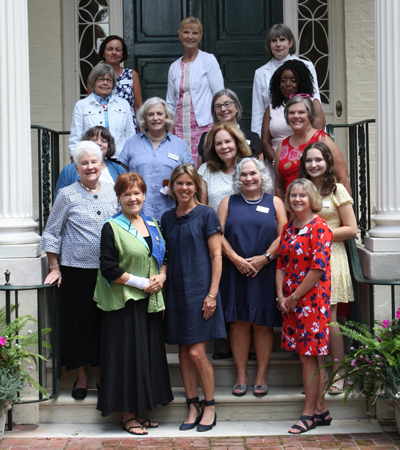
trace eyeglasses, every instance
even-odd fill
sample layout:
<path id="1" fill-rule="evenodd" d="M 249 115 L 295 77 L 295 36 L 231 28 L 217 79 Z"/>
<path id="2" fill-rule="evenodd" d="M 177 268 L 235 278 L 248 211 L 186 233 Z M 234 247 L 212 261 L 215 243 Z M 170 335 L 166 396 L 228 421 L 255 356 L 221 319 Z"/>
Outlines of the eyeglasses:
<path id="1" fill-rule="evenodd" d="M 310 95 L 306 93 L 300 93 L 298 94 L 293 94 L 289 96 L 289 99 L 291 99 L 295 97 L 299 97 L 308 98 L 310 99 Z"/>
<path id="2" fill-rule="evenodd" d="M 98 78 L 97 81 L 99 81 L 101 83 L 113 84 L 113 80 L 109 78 Z"/>
<path id="3" fill-rule="evenodd" d="M 230 108 L 232 104 L 236 103 L 233 101 L 226 101 L 225 103 L 221 104 L 215 104 L 214 107 L 216 110 L 221 110 L 222 106 L 223 107 L 226 109 Z"/>

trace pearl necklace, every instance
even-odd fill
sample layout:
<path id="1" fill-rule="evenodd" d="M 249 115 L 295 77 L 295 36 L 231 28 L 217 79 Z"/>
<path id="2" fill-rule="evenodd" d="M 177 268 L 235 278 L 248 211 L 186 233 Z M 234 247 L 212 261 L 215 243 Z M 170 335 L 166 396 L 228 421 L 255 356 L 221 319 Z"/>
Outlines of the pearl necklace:
<path id="1" fill-rule="evenodd" d="M 261 198 L 257 200 L 253 201 L 247 200 L 243 194 L 242 192 L 241 195 L 243 199 L 247 204 L 252 205 L 256 205 L 260 203 L 261 203 L 261 200 L 262 202 L 264 196 L 264 192 L 262 192 Z"/>
<path id="2" fill-rule="evenodd" d="M 97 187 L 99 188 L 91 189 L 87 187 L 80 181 L 79 180 L 79 184 L 87 191 L 90 192 L 94 192 L 100 190 L 101 186 Z"/>

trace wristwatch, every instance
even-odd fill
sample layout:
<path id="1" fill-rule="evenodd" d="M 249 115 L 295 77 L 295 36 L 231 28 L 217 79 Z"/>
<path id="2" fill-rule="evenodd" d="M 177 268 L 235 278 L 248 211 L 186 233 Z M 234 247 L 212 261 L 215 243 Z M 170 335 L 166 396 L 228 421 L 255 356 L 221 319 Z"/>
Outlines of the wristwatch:
<path id="1" fill-rule="evenodd" d="M 269 252 L 265 252 L 267 253 L 264 253 L 264 256 L 269 260 L 267 261 L 271 262 L 273 258 L 271 254 Z"/>

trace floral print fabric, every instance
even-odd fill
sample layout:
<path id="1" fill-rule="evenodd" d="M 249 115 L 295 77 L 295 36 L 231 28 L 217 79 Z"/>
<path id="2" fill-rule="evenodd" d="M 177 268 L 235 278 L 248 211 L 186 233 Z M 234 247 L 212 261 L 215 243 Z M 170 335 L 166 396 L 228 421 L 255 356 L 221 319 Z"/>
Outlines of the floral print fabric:
<path id="1" fill-rule="evenodd" d="M 328 355 L 330 312 L 331 276 L 330 265 L 330 257 L 333 234 L 329 227 L 324 220 L 318 216 L 301 229 L 293 228 L 292 222 L 287 223 L 282 230 L 280 247 L 278 253 L 277 270 L 284 270 L 283 293 L 286 297 L 292 294 L 305 278 L 309 270 L 318 269 L 325 271 L 318 281 L 298 302 L 294 311 L 283 315 L 282 335 L 281 346 L 283 350 L 295 352 L 306 355 Z"/>

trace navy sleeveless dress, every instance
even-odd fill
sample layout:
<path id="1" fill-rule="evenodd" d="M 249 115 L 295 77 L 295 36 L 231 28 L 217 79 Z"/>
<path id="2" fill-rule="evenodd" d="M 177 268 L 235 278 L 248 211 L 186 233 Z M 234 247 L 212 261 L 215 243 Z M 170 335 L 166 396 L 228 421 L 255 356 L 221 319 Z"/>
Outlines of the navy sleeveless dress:
<path id="1" fill-rule="evenodd" d="M 270 327 L 281 325 L 281 315 L 276 306 L 276 288 L 275 283 L 276 261 L 273 261 L 262 268 L 255 278 L 248 277 L 237 270 L 235 266 L 228 258 L 224 257 L 220 289 L 224 313 L 225 322 L 235 322 L 239 320 Z M 230 197 L 224 235 L 236 253 L 244 258 L 264 254 L 277 236 L 277 228 L 276 213 L 273 201 L 274 195 L 264 194 L 263 200 L 257 205 L 250 205 L 245 202 L 241 195 L 234 195 Z"/>

